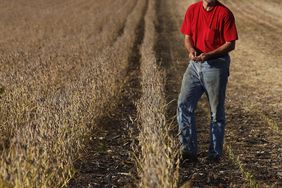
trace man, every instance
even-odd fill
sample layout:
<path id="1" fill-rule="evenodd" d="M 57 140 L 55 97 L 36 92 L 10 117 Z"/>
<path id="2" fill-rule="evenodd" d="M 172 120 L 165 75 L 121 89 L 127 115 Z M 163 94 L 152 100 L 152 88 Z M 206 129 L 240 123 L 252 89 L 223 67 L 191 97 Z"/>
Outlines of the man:
<path id="1" fill-rule="evenodd" d="M 198 101 L 204 92 L 207 96 L 209 103 L 211 115 L 210 130 L 210 144 L 208 154 L 208 159 L 218 161 L 222 154 L 224 137 L 225 119 L 224 105 L 227 80 L 228 82 L 230 58 L 228 53 L 235 49 L 235 42 L 238 38 L 234 17 L 231 11 L 217 0 L 203 0 L 189 6 L 186 12 L 181 31 L 185 36 L 184 40 L 190 62 L 183 77 L 181 89 L 178 100 L 177 115 L 177 119 L 179 127 L 179 136 L 181 145 L 182 159 L 187 159 L 197 160 L 197 138 L 194 112 Z"/>

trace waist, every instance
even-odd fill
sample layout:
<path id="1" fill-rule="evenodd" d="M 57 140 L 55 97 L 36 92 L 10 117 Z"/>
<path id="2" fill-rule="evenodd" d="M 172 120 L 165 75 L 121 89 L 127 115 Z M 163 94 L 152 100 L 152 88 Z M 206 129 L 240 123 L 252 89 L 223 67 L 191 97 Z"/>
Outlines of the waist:
<path id="1" fill-rule="evenodd" d="M 193 64 L 195 64 L 195 66 L 208 67 L 210 68 L 215 67 L 220 68 L 221 66 L 221 68 L 225 67 L 229 67 L 230 63 L 230 58 L 229 54 L 226 54 L 219 56 L 215 58 L 209 59 L 203 62 L 199 62 L 191 60 L 189 61 Z"/>
<path id="2" fill-rule="evenodd" d="M 220 58 L 229 57 L 229 53 L 224 54 L 218 55 L 212 58 L 212 59 L 216 59 Z M 198 56 L 203 53 L 207 53 L 208 52 L 204 52 L 198 49 L 194 49 L 196 50 L 196 55 Z"/>

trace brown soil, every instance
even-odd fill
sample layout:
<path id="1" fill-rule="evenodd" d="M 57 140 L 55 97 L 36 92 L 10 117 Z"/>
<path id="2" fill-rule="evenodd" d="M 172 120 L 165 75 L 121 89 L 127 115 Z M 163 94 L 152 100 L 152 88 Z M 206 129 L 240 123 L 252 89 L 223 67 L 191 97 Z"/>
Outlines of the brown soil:
<path id="1" fill-rule="evenodd" d="M 81 158 L 76 162 L 75 167 L 77 171 L 78 171 L 73 179 L 69 182 L 69 187 L 119 187 L 121 186 L 134 187 L 136 181 L 137 173 L 135 167 L 134 156 L 132 156 L 132 145 L 134 141 L 131 136 L 137 136 L 136 108 L 134 103 L 140 96 L 140 85 L 138 76 L 139 74 L 139 54 L 134 54 L 131 62 L 137 62 L 136 64 L 131 63 L 128 68 L 128 73 L 125 79 L 125 84 L 121 92 L 121 97 L 116 108 L 110 113 L 105 115 L 99 119 L 93 131 L 93 135 L 84 151 Z"/>

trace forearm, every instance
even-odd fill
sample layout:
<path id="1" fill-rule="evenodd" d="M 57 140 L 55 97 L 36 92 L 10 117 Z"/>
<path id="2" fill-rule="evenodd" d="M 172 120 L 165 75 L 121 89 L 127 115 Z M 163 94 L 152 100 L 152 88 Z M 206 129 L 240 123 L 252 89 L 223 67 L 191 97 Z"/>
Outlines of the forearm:
<path id="1" fill-rule="evenodd" d="M 214 58 L 219 57 L 226 54 L 235 49 L 235 41 L 231 41 L 233 42 L 227 42 L 218 48 L 212 51 L 207 53 L 208 57 L 210 58 Z"/>
<path id="2" fill-rule="evenodd" d="M 189 55 L 189 53 L 194 53 L 195 51 L 195 49 L 191 36 L 187 35 L 185 35 L 184 44 L 186 49 Z"/>

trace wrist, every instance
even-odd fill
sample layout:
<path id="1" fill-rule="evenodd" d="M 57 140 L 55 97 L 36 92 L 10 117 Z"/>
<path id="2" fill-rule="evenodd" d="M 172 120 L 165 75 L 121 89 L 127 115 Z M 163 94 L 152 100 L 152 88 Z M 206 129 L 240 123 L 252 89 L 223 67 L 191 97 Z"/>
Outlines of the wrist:
<path id="1" fill-rule="evenodd" d="M 205 54 L 207 59 L 209 59 L 213 57 L 213 54 L 210 52 L 209 52 Z"/>
<path id="2" fill-rule="evenodd" d="M 191 48 L 187 51 L 189 51 L 189 53 L 193 53 L 193 54 L 197 51 L 193 48 Z"/>

